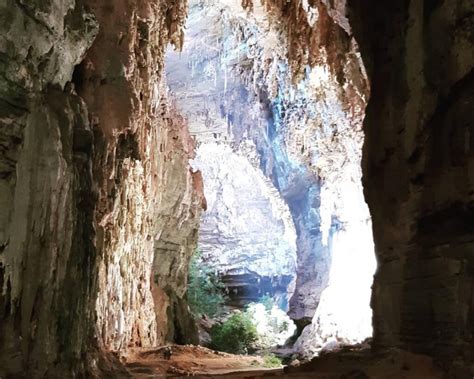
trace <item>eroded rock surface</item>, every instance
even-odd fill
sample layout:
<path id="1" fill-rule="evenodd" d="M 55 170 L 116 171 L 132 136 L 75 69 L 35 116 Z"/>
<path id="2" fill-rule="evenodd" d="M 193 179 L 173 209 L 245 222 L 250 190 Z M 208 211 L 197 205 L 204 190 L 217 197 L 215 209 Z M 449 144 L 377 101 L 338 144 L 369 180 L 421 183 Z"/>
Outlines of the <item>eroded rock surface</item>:
<path id="1" fill-rule="evenodd" d="M 370 335 L 371 314 L 368 301 L 371 279 L 375 264 L 371 242 L 370 216 L 363 197 L 361 179 L 362 120 L 369 91 L 367 79 L 356 42 L 350 33 L 344 7 L 339 4 L 335 10 L 323 3 L 311 4 L 265 2 L 264 6 L 255 3 L 250 13 L 243 12 L 239 1 L 205 1 L 192 3 L 188 27 L 190 36 L 182 58 L 172 57 L 168 70 L 173 90 L 179 93 L 190 115 L 191 126 L 196 128 L 197 138 L 225 143 L 230 141 L 234 149 L 252 157 L 246 149 L 249 142 L 256 147 L 260 168 L 272 182 L 289 208 L 297 234 L 297 275 L 295 292 L 290 302 L 290 315 L 302 329 L 314 320 L 315 326 L 305 334 L 319 335 L 323 341 L 347 334 L 347 326 L 338 326 L 347 313 L 342 305 L 344 288 L 349 292 L 356 286 L 344 277 L 344 264 L 331 268 L 332 255 L 338 253 L 337 261 L 353 261 L 351 279 L 364 283 L 364 290 L 352 292 L 355 307 L 352 311 L 361 325 L 358 336 L 347 337 L 345 341 L 360 340 Z M 339 291 L 330 290 L 317 316 L 315 312 L 329 283 Z M 333 252 L 332 239 L 336 233 L 345 248 Z M 188 74 L 179 66 L 181 58 L 191 69 Z M 292 26 L 297 18 L 299 27 Z M 333 323 L 326 321 L 335 315 Z M 305 338 L 305 344 L 315 338 Z"/>
<path id="2" fill-rule="evenodd" d="M 185 3 L 181 1 L 4 0 L 0 5 L 0 350 L 0 376 L 55 377 L 93 376 L 103 369 L 104 350 L 159 343 L 167 335 L 179 340 L 192 335 L 183 300 L 187 258 L 191 253 L 202 200 L 202 179 L 186 167 L 192 148 L 183 123 L 166 99 L 161 75 L 164 47 L 169 41 L 182 45 Z M 454 366 L 453 377 L 471 377 L 473 349 L 473 168 L 472 108 L 473 104 L 473 5 L 470 0 L 385 2 L 349 0 L 349 18 L 343 1 L 264 1 L 264 6 L 245 0 L 242 5 L 253 9 L 254 25 L 264 25 L 262 34 L 243 19 L 239 3 L 228 0 L 231 11 L 220 15 L 227 26 L 222 52 L 243 83 L 233 98 L 249 112 L 232 112 L 227 105 L 222 110 L 237 144 L 250 138 L 258 149 L 262 169 L 288 203 L 297 230 L 298 278 L 292 307 L 294 318 L 308 322 L 324 299 L 323 289 L 331 289 L 327 248 L 347 221 L 349 197 L 338 190 L 346 182 L 358 183 L 358 150 L 362 140 L 360 124 L 368 94 L 366 77 L 357 52 L 360 48 L 372 85 L 365 126 L 366 138 L 363 163 L 365 195 L 371 209 L 378 265 L 372 299 L 374 310 L 374 347 L 398 347 L 435 356 Z M 397 353 L 375 367 L 384 373 L 405 374 L 420 358 Z M 421 377 L 439 375 L 430 359 L 421 358 Z M 337 355 L 328 358 L 328 373 L 341 364 Z M 80 68 L 76 68 L 100 29 L 98 38 Z M 209 76 L 229 72 L 208 65 Z M 354 374 L 352 357 L 344 374 Z M 342 154 L 331 155 L 336 140 Z M 269 23 L 259 21 L 268 11 Z M 355 374 L 373 373 L 368 367 Z"/>
<path id="3" fill-rule="evenodd" d="M 134 346 L 149 346 L 163 343 L 167 337 L 195 341 L 196 333 L 194 329 L 180 330 L 191 324 L 187 310 L 182 304 L 186 285 L 187 265 L 196 243 L 198 222 L 202 201 L 202 189 L 199 173 L 193 174 L 189 169 L 188 161 L 192 156 L 194 147 L 183 121 L 168 102 L 162 76 L 164 48 L 170 40 L 179 49 L 182 43 L 181 27 L 186 13 L 186 2 L 160 3 L 141 1 L 125 3 L 110 2 L 108 6 L 91 1 L 90 6 L 102 27 L 96 40 L 76 74 L 78 90 L 88 105 L 96 133 L 95 146 L 95 172 L 99 196 L 95 212 L 96 242 L 101 253 L 98 278 L 99 296 L 97 303 L 98 326 L 101 339 L 107 348 L 116 350 Z"/>
<path id="4" fill-rule="evenodd" d="M 86 352 L 84 347 L 91 334 L 94 317 L 91 305 L 95 288 L 93 280 L 95 256 L 92 223 L 93 206 L 91 141 L 92 133 L 85 104 L 70 88 L 66 81 L 71 79 L 75 64 L 79 63 L 97 33 L 97 24 L 92 15 L 74 1 L 45 1 L 40 4 L 8 1 L 0 4 L 1 23 L 0 52 L 0 287 L 0 374 L 11 373 L 33 377 L 53 376 L 62 371 L 82 372 L 86 363 L 80 361 Z M 94 345 L 89 349 L 93 356 Z"/>
<path id="5" fill-rule="evenodd" d="M 161 75 L 164 49 L 169 41 L 180 47 L 183 38 L 182 26 L 186 11 L 185 2 L 178 2 L 52 1 L 39 2 L 9 1 L 1 3 L 1 47 L 0 212 L 0 375 L 14 374 L 29 377 L 66 377 L 97 374 L 103 367 L 105 351 L 162 343 L 166 338 L 180 341 L 194 341 L 196 333 L 189 319 L 184 301 L 188 260 L 196 243 L 198 222 L 203 201 L 201 174 L 190 172 L 188 161 L 193 155 L 193 145 L 185 124 L 168 101 Z"/>
<path id="6" fill-rule="evenodd" d="M 207 210 L 202 216 L 200 228 L 199 247 L 202 253 L 201 258 L 205 264 L 218 272 L 228 290 L 232 303 L 242 306 L 252 301 L 257 301 L 265 294 L 279 299 L 283 307 L 287 306 L 289 298 L 292 294 L 296 272 L 296 234 L 288 207 L 281 198 L 274 187 L 258 168 L 253 166 L 246 155 L 233 151 L 229 145 L 220 143 L 202 143 L 197 150 L 197 155 L 191 164 L 202 171 L 207 205 Z"/>

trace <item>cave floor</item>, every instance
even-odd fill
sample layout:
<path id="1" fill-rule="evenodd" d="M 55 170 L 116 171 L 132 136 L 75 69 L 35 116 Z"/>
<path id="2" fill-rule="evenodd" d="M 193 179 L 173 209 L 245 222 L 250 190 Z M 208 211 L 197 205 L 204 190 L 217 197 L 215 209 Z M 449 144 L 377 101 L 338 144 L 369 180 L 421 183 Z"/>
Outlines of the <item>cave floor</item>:
<path id="1" fill-rule="evenodd" d="M 445 378 L 445 373 L 429 357 L 418 355 L 395 349 L 374 353 L 369 350 L 351 350 L 331 352 L 298 367 L 265 368 L 263 358 L 256 356 L 243 356 L 217 352 L 200 346 L 184 345 L 186 346 L 171 345 L 172 353 L 170 359 L 165 359 L 167 347 L 134 350 L 128 352 L 126 357 L 123 357 L 128 373 L 131 377 L 141 379 L 145 378 L 198 377 L 223 377 L 241 379 L 272 377 L 299 378 L 332 379 L 348 378 L 357 379 L 375 378 L 386 379 L 412 379 Z M 456 374 L 456 378 L 465 378 Z"/>
<path id="2" fill-rule="evenodd" d="M 124 357 L 126 368 L 133 378 L 149 378 L 190 376 L 199 377 L 230 376 L 238 378 L 247 378 L 271 375 L 278 375 L 283 372 L 282 368 L 273 369 L 265 368 L 263 358 L 256 356 L 251 356 L 235 355 L 214 351 L 200 346 L 186 345 L 182 346 L 178 345 L 173 345 L 168 347 L 162 347 L 150 349 L 142 349 L 131 351 Z M 172 350 L 171 357 L 166 360 L 166 355 L 168 350 Z"/>

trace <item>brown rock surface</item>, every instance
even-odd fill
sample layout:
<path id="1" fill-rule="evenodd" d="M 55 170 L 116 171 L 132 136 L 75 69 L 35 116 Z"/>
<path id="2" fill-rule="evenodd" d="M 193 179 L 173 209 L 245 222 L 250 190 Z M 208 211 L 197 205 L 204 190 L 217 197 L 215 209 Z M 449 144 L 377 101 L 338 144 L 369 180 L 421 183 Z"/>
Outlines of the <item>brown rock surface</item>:
<path id="1" fill-rule="evenodd" d="M 372 95 L 367 109 L 363 166 L 365 195 L 372 213 L 378 267 L 374 284 L 372 302 L 374 313 L 374 347 L 400 346 L 406 349 L 445 358 L 450 364 L 457 357 L 473 362 L 474 301 L 473 254 L 474 217 L 473 204 L 474 185 L 473 176 L 474 159 L 472 110 L 474 105 L 474 66 L 473 1 L 458 0 L 441 2 L 408 1 L 397 3 L 350 1 L 351 19 L 364 59 L 367 63 L 372 84 Z"/>
<path id="2" fill-rule="evenodd" d="M 191 173 L 187 165 L 194 149 L 184 123 L 167 101 L 165 86 L 161 79 L 163 51 L 169 40 L 179 46 L 182 42 L 181 24 L 185 13 L 185 2 L 155 3 L 147 1 L 97 2 L 51 1 L 38 2 L 8 1 L 1 4 L 2 33 L 0 41 L 1 54 L 0 99 L 1 103 L 0 160 L 0 375 L 14 374 L 30 377 L 62 377 L 96 373 L 102 363 L 98 349 L 111 350 L 162 343 L 166 337 L 192 341 L 196 334 L 183 301 L 186 282 L 187 260 L 194 248 L 200 211 L 203 200 L 200 173 Z M 80 67 L 76 68 L 99 30 L 99 34 Z M 153 299 L 152 288 L 164 294 Z"/>
<path id="3" fill-rule="evenodd" d="M 182 302 L 186 286 L 187 264 L 196 244 L 198 224 L 203 194 L 199 191 L 198 174 L 192 174 L 188 166 L 188 159 L 192 157 L 194 147 L 184 123 L 167 99 L 166 86 L 162 79 L 164 49 L 169 40 L 179 48 L 182 42 L 181 27 L 186 15 L 185 2 L 157 3 L 146 1 L 97 3 L 91 0 L 90 6 L 102 28 L 96 40 L 76 73 L 79 92 L 84 98 L 94 121 L 95 141 L 95 156 L 94 169 L 99 195 L 95 211 L 96 241 L 100 254 L 98 282 L 97 321 L 100 339 L 106 348 L 116 350 L 134 346 L 149 346 L 165 342 L 166 337 L 192 342 L 198 338 Z M 155 295 L 153 300 L 152 292 L 164 291 L 164 296 Z"/>

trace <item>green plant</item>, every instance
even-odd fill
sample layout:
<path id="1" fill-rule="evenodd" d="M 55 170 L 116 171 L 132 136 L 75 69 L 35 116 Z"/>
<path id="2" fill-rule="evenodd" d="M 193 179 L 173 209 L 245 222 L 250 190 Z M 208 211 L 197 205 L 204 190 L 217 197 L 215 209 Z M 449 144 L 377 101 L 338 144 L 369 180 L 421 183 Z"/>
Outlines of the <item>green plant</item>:
<path id="1" fill-rule="evenodd" d="M 258 337 L 257 330 L 251 319 L 247 314 L 238 312 L 234 314 L 223 323 L 224 324 L 214 326 L 211 331 L 211 335 L 212 347 L 217 350 L 237 354 L 242 354 L 247 353 L 252 349 L 252 345 L 256 342 Z"/>
<path id="2" fill-rule="evenodd" d="M 282 365 L 282 360 L 278 357 L 272 354 L 266 354 L 268 355 L 264 355 L 263 359 L 264 361 L 263 366 L 267 368 L 274 368 L 281 367 Z"/>
<path id="3" fill-rule="evenodd" d="M 219 277 L 201 262 L 199 249 L 197 249 L 190 262 L 188 277 L 187 297 L 189 306 L 192 314 L 196 317 L 200 317 L 205 314 L 210 317 L 215 317 L 221 315 L 226 298 L 224 294 L 225 286 L 220 280 Z"/>

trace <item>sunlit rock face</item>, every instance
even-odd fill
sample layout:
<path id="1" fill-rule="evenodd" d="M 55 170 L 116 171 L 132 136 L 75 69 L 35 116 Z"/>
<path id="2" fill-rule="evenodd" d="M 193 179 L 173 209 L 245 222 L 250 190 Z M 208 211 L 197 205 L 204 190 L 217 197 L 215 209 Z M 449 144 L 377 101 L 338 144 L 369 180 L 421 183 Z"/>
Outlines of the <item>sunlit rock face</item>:
<path id="1" fill-rule="evenodd" d="M 297 275 L 295 292 L 291 300 L 289 313 L 301 329 L 313 321 L 303 335 L 316 335 L 318 342 L 299 352 L 309 356 L 330 338 L 336 336 L 339 342 L 358 342 L 371 335 L 371 311 L 369 305 L 370 286 L 375 266 L 369 213 L 363 197 L 361 181 L 362 120 L 369 91 L 365 70 L 355 41 L 351 35 L 344 4 L 339 2 L 334 8 L 324 2 L 279 2 L 265 1 L 263 6 L 256 2 L 249 13 L 242 12 L 240 1 L 201 1 L 192 3 L 189 20 L 189 47 L 181 58 L 187 61 L 192 73 L 188 75 L 182 70 L 177 56 L 171 59 L 170 72 L 183 80 L 174 82 L 181 93 L 185 89 L 193 94 L 183 100 L 192 108 L 192 121 L 205 120 L 206 127 L 198 130 L 198 138 L 231 139 L 235 150 L 250 139 L 256 147 L 261 170 L 272 182 L 290 209 L 297 235 Z M 352 295 L 351 316 L 359 321 L 355 330 L 349 331 L 344 289 Z M 217 106 L 212 105 L 200 111 L 199 93 L 205 91 Z M 345 264 L 350 265 L 351 281 L 346 278 Z M 194 86 L 193 77 L 208 78 Z M 303 337 L 305 346 L 310 338 Z"/>
<path id="2" fill-rule="evenodd" d="M 202 181 L 199 173 L 192 173 L 188 161 L 193 155 L 194 146 L 183 121 L 167 98 L 166 86 L 163 82 L 162 73 L 164 50 L 169 41 L 179 48 L 182 42 L 181 28 L 186 17 L 186 3 L 181 1 L 156 3 L 144 1 L 110 4 L 109 8 L 91 0 L 90 5 L 102 27 L 94 44 L 76 73 L 79 93 L 87 104 L 95 129 L 95 171 L 98 196 L 95 212 L 96 241 L 100 254 L 98 278 L 97 323 L 99 340 L 109 349 L 118 350 L 133 346 L 148 346 L 161 344 L 168 340 L 182 342 L 196 342 L 196 333 L 184 302 L 188 263 L 197 241 L 197 230 L 202 202 Z"/>
<path id="3" fill-rule="evenodd" d="M 289 210 L 274 187 L 258 168 L 254 167 L 249 160 L 249 155 L 233 151 L 229 145 L 221 143 L 202 143 L 197 150 L 197 155 L 192 164 L 193 168 L 199 169 L 203 174 L 205 195 L 207 202 L 207 210 L 203 214 L 200 227 L 199 245 L 204 263 L 214 268 L 220 275 L 229 291 L 229 295 L 232 304 L 241 306 L 252 301 L 256 301 L 264 295 L 269 295 L 281 299 L 281 304 L 285 309 L 293 289 L 290 285 L 295 280 L 296 252 L 296 235 Z"/>
<path id="4" fill-rule="evenodd" d="M 320 302 L 311 324 L 303 330 L 302 334 L 295 344 L 296 353 L 303 356 L 313 356 L 318 354 L 320 350 L 329 347 L 333 348 L 340 345 L 358 343 L 372 334 L 372 310 L 366 305 L 370 303 L 371 294 L 372 276 L 365 271 L 357 268 L 362 267 L 371 273 L 375 271 L 374 251 L 370 220 L 357 220 L 343 226 L 332 235 L 331 254 L 332 259 L 328 285 L 322 294 Z"/>
<path id="5" fill-rule="evenodd" d="M 264 172 L 287 203 L 296 229 L 299 273 L 292 308 L 294 318 L 309 323 L 317 306 L 321 292 L 327 283 L 329 269 L 327 248 L 323 243 L 320 227 L 319 203 L 320 179 L 304 165 L 288 156 L 281 134 L 275 131 L 278 127 L 273 119 L 275 111 L 266 94 L 267 89 L 262 87 L 262 94 L 247 69 L 255 63 L 249 57 L 250 52 L 256 49 L 254 57 L 261 57 L 263 47 L 256 43 L 257 39 L 265 36 L 265 55 L 272 59 L 273 46 L 280 46 L 279 53 L 284 56 L 284 46 L 276 44 L 277 32 L 270 29 L 261 8 L 256 18 L 246 13 L 238 1 L 221 2 L 217 1 L 191 2 L 187 28 L 188 32 L 184 50 L 181 54 L 170 54 L 167 62 L 168 80 L 173 91 L 178 98 L 181 108 L 188 116 L 191 129 L 198 141 L 213 141 L 230 142 L 234 150 L 241 152 Z M 249 141 L 256 147 L 258 155 L 248 151 L 247 146 Z M 282 62 L 282 68 L 289 83 L 290 77 Z M 255 80 L 261 74 L 256 71 Z M 279 67 L 278 61 L 272 67 Z"/>
<path id="6" fill-rule="evenodd" d="M 362 120 L 369 90 L 365 71 L 356 42 L 350 33 L 344 3 L 328 4 L 324 2 L 294 2 L 288 3 L 263 1 L 271 23 L 279 34 L 279 39 L 287 43 L 284 57 L 278 50 L 258 52 L 258 48 L 251 49 L 250 55 L 255 63 L 246 73 L 270 95 L 274 125 L 273 147 L 278 140 L 284 147 L 290 159 L 297 162 L 318 177 L 320 184 L 318 190 L 312 192 L 312 197 L 318 199 L 316 206 L 321 245 L 316 256 L 324 257 L 323 249 L 327 249 L 326 267 L 329 267 L 327 288 L 323 290 L 315 314 L 313 308 L 309 313 L 303 297 L 297 298 L 299 288 L 306 289 L 313 287 L 307 275 L 311 254 L 301 254 L 295 295 L 290 304 L 296 317 L 302 307 L 307 315 L 311 314 L 313 323 L 306 328 L 295 348 L 303 355 L 313 355 L 329 337 L 336 337 L 339 342 L 350 343 L 358 342 L 371 335 L 371 311 L 369 306 L 370 288 L 375 265 L 369 213 L 362 194 L 361 178 Z M 268 63 L 268 54 L 272 54 L 273 60 L 281 63 L 277 66 Z M 352 301 L 346 301 L 349 293 Z"/>
<path id="7" fill-rule="evenodd" d="M 275 297 L 283 308 L 287 308 L 294 287 L 296 252 L 293 221 L 287 206 L 274 186 L 263 174 L 260 168 L 260 157 L 252 140 L 246 135 L 241 135 L 246 123 L 266 124 L 266 115 L 255 106 L 248 115 L 241 110 L 248 108 L 246 98 L 248 91 L 238 76 L 233 75 L 230 70 L 220 66 L 220 45 L 216 44 L 216 38 L 222 38 L 221 7 L 196 1 L 190 4 L 190 15 L 187 25 L 187 36 L 183 51 L 179 53 L 170 51 L 167 60 L 168 81 L 173 94 L 177 98 L 178 108 L 188 119 L 190 130 L 197 143 L 197 156 L 192 165 L 203 173 L 207 210 L 202 216 L 199 244 L 204 260 L 219 272 L 228 289 L 231 305 L 242 306 L 267 294 Z M 245 12 L 238 2 L 228 2 L 244 18 Z"/>

